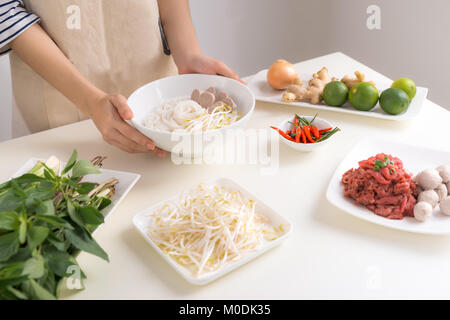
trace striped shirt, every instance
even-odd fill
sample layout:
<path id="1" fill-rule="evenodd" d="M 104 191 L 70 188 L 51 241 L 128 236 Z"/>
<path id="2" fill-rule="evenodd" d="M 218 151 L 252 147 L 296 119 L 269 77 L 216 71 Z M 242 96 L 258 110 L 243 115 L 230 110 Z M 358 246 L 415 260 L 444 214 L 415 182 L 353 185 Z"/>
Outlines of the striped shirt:
<path id="1" fill-rule="evenodd" d="M 5 53 L 11 50 L 9 46 L 10 42 L 17 37 L 28 28 L 35 23 L 41 19 L 34 14 L 27 11 L 22 0 L 0 0 L 0 55 Z"/>

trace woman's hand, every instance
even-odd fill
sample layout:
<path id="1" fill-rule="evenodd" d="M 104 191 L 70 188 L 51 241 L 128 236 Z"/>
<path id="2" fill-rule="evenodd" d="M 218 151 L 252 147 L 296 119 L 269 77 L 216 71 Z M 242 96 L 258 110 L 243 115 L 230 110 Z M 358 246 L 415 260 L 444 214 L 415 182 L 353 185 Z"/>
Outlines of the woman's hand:
<path id="1" fill-rule="evenodd" d="M 128 105 L 125 97 L 121 95 L 106 95 L 106 94 L 93 100 L 88 107 L 90 116 L 106 142 L 130 153 L 141 153 L 152 152 L 161 157 L 165 157 L 165 152 L 154 145 L 153 141 L 139 132 L 125 121 L 133 119 L 133 113 L 131 109 Z"/>
<path id="2" fill-rule="evenodd" d="M 183 57 L 180 61 L 175 60 L 180 74 L 198 73 L 205 74 L 220 75 L 231 78 L 244 83 L 239 77 L 238 74 L 221 61 L 205 55 L 201 53 L 194 54 L 188 54 Z"/>

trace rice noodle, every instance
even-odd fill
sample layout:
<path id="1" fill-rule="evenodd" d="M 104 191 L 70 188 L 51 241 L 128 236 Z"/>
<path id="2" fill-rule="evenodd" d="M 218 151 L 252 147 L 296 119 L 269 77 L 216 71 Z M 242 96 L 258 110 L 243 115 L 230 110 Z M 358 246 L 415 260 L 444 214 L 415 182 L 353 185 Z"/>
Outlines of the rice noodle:
<path id="1" fill-rule="evenodd" d="M 186 97 L 169 99 L 153 112 L 149 114 L 144 121 L 143 125 L 149 128 L 163 131 L 191 133 L 217 129 L 235 122 L 239 119 L 239 113 L 231 107 L 224 105 L 217 106 L 212 109 L 210 113 L 196 102 Z"/>

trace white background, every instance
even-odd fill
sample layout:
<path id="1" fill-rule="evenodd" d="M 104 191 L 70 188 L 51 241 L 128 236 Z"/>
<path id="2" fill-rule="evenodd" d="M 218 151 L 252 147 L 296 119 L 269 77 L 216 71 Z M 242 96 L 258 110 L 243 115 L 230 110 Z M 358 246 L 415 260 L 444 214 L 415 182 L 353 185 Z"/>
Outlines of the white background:
<path id="1" fill-rule="evenodd" d="M 282 58 L 297 62 L 332 52 L 341 51 L 391 78 L 406 76 L 415 80 L 417 84 L 430 89 L 428 97 L 449 110 L 450 90 L 446 89 L 450 67 L 450 43 L 446 34 L 450 28 L 450 0 L 426 0 L 323 0 L 319 1 L 295 0 L 190 0 L 193 19 L 201 46 L 206 54 L 222 59 L 243 76 L 249 75 L 269 66 L 275 59 Z M 11 114 L 12 104 L 8 57 L 0 57 L 0 141 L 11 138 Z M 381 8 L 381 30 L 370 30 L 366 27 L 367 7 L 374 4 Z"/>

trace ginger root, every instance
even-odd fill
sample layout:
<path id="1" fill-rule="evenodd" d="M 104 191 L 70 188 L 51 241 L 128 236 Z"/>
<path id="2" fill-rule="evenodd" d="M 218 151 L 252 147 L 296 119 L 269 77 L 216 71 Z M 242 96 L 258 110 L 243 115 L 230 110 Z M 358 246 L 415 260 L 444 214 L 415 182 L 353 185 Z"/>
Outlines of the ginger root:
<path id="1" fill-rule="evenodd" d="M 355 85 L 361 82 L 365 82 L 365 75 L 359 71 L 355 71 L 354 73 L 356 77 L 352 77 L 348 75 L 345 75 L 341 80 L 348 88 L 349 89 Z M 372 81 L 367 81 L 370 83 L 375 86 L 375 83 Z"/>
<path id="2" fill-rule="evenodd" d="M 303 87 L 301 81 L 291 85 L 287 88 L 286 92 L 282 95 L 282 100 L 286 102 L 300 101 L 304 101 L 309 102 L 313 104 L 317 104 L 321 102 L 322 98 L 323 88 L 333 79 L 330 79 L 327 68 L 323 67 L 321 70 L 314 74 L 312 79 L 308 83 L 308 88 Z"/>

